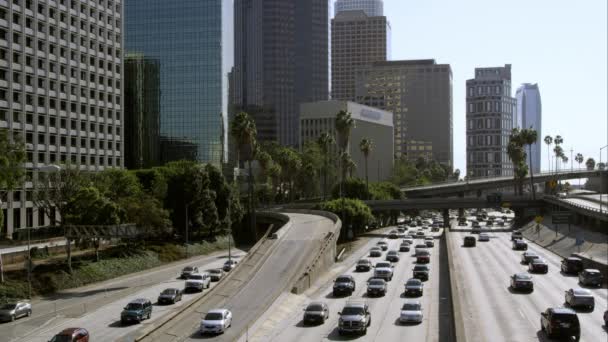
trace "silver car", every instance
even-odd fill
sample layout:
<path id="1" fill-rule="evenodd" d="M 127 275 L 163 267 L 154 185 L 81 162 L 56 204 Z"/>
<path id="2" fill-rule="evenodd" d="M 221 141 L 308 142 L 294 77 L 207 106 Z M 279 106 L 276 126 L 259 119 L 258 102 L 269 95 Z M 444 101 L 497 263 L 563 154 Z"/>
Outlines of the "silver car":
<path id="1" fill-rule="evenodd" d="M 31 304 L 25 301 L 17 301 L 19 302 L 6 304 L 0 306 L 0 321 L 14 321 L 18 318 L 31 316 L 32 312 L 32 308 Z"/>
<path id="2" fill-rule="evenodd" d="M 578 307 L 585 307 L 590 310 L 593 311 L 595 303 L 594 298 L 590 290 L 584 289 L 570 289 L 565 292 L 565 301 L 571 308 Z"/>
<path id="3" fill-rule="evenodd" d="M 232 314 L 229 310 L 225 309 L 215 309 L 208 312 L 205 316 L 201 322 L 199 330 L 201 334 L 219 334 L 224 333 L 226 329 L 230 327 L 232 322 Z"/>
<path id="4" fill-rule="evenodd" d="M 399 323 L 421 323 L 423 319 L 422 309 L 421 302 L 416 300 L 417 301 L 406 301 L 402 307 L 399 319 Z"/>

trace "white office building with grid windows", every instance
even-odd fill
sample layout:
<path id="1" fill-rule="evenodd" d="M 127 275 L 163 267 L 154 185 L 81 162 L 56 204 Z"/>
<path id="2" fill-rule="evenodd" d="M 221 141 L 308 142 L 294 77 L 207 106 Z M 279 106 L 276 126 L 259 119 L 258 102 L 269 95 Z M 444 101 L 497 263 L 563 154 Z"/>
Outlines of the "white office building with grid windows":
<path id="1" fill-rule="evenodd" d="M 0 129 L 7 129 L 15 134 L 21 134 L 26 145 L 27 158 L 26 166 L 28 178 L 22 188 L 7 194 L 3 199 L 4 227 L 1 236 L 10 238 L 13 231 L 20 228 L 45 226 L 49 224 L 52 213 L 44 215 L 35 208 L 32 199 L 32 179 L 36 170 L 48 165 L 78 165 L 82 170 L 96 171 L 123 166 L 123 119 L 121 90 L 122 86 L 122 0 L 0 0 Z"/>

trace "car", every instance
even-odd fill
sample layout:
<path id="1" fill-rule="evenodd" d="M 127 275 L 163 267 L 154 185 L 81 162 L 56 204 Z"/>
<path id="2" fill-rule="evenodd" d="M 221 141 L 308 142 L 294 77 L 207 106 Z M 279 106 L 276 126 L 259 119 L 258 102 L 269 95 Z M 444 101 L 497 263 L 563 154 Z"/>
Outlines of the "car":
<path id="1" fill-rule="evenodd" d="M 373 247 L 370 249 L 369 256 L 372 257 L 380 257 L 382 255 L 382 251 L 380 247 Z"/>
<path id="2" fill-rule="evenodd" d="M 519 239 L 513 241 L 512 248 L 514 250 L 527 250 L 528 246 L 526 242 L 523 240 Z"/>
<path id="3" fill-rule="evenodd" d="M 496 221 L 496 225 L 502 227 L 506 226 L 505 225 L 505 221 L 501 219 L 500 219 Z"/>
<path id="4" fill-rule="evenodd" d="M 202 292 L 204 288 L 205 289 L 209 288 L 211 280 L 210 275 L 206 272 L 202 272 L 204 273 L 191 274 L 188 280 L 186 280 L 184 290 L 185 292 L 194 291 Z"/>
<path id="5" fill-rule="evenodd" d="M 418 231 L 419 232 L 416 232 L 415 236 L 417 237 L 415 238 L 424 239 L 425 237 L 425 233 L 422 231 Z"/>
<path id="6" fill-rule="evenodd" d="M 522 232 L 518 231 L 513 231 L 511 235 L 511 241 L 519 240 L 523 239 L 523 235 Z"/>
<path id="7" fill-rule="evenodd" d="M 410 250 L 410 244 L 404 242 L 400 245 L 399 250 L 401 252 L 409 252 Z"/>
<path id="8" fill-rule="evenodd" d="M 329 310 L 328 305 L 324 302 L 310 302 L 304 310 L 303 321 L 304 325 L 317 323 L 322 324 L 329 318 Z"/>
<path id="9" fill-rule="evenodd" d="M 197 273 L 199 272 L 198 267 L 194 266 L 187 266 L 183 268 L 181 272 L 180 278 L 184 279 L 188 279 L 190 275 L 190 274 Z"/>
<path id="10" fill-rule="evenodd" d="M 49 342 L 88 342 L 90 337 L 89 333 L 86 329 L 82 328 L 68 328 L 63 330 L 54 336 Z"/>
<path id="11" fill-rule="evenodd" d="M 225 332 L 227 328 L 231 327 L 232 319 L 232 314 L 229 310 L 225 309 L 213 309 L 206 313 L 201 322 L 199 331 L 202 335 L 207 334 L 220 334 Z"/>
<path id="12" fill-rule="evenodd" d="M 427 265 L 415 265 L 413 269 L 413 278 L 419 279 L 425 281 L 429 279 L 430 273 L 430 267 Z"/>
<path id="13" fill-rule="evenodd" d="M 19 318 L 23 317 L 27 317 L 31 316 L 32 312 L 32 307 L 30 303 L 26 301 L 18 301 L 16 302 L 4 304 L 0 306 L 0 321 L 14 321 Z"/>
<path id="14" fill-rule="evenodd" d="M 370 260 L 366 258 L 359 259 L 356 265 L 355 270 L 359 272 L 366 272 L 371 270 L 372 266 L 372 264 Z"/>
<path id="15" fill-rule="evenodd" d="M 608 311 L 607 309 L 604 313 L 603 318 L 605 327 L 608 328 Z"/>
<path id="16" fill-rule="evenodd" d="M 337 313 L 340 315 L 338 326 L 339 335 L 343 335 L 346 333 L 351 333 L 356 332 L 364 335 L 367 333 L 367 329 L 371 324 L 371 315 L 367 303 L 363 302 L 347 302 L 341 311 Z"/>
<path id="17" fill-rule="evenodd" d="M 402 243 L 406 243 L 411 245 L 412 244 L 414 243 L 414 239 L 410 237 L 405 237 L 407 238 L 404 238 Z"/>
<path id="18" fill-rule="evenodd" d="M 403 324 L 406 323 L 421 323 L 423 319 L 422 308 L 421 302 L 416 300 L 417 301 L 406 301 L 403 305 L 400 313 L 399 322 Z"/>
<path id="19" fill-rule="evenodd" d="M 425 239 L 425 243 L 426 247 L 434 247 L 434 238 L 432 237 L 426 237 Z"/>
<path id="20" fill-rule="evenodd" d="M 458 226 L 467 226 L 467 221 L 466 217 L 459 217 L 458 220 Z"/>
<path id="21" fill-rule="evenodd" d="M 399 234 L 397 230 L 392 230 L 389 234 L 389 238 L 392 239 L 397 239 L 399 236 Z"/>
<path id="22" fill-rule="evenodd" d="M 588 286 L 596 286 L 601 287 L 603 282 L 603 277 L 600 271 L 596 269 L 585 269 L 579 273 L 579 282 L 581 285 Z"/>
<path id="23" fill-rule="evenodd" d="M 210 276 L 210 280 L 213 282 L 219 281 L 224 276 L 224 272 L 222 269 L 218 268 L 216 269 L 210 269 L 206 271 Z"/>
<path id="24" fill-rule="evenodd" d="M 417 296 L 422 296 L 423 294 L 423 289 L 424 285 L 420 279 L 412 278 L 407 280 L 405 284 L 405 295 L 408 296 L 414 295 Z"/>
<path id="25" fill-rule="evenodd" d="M 532 292 L 534 289 L 532 278 L 529 274 L 525 273 L 518 273 L 511 276 L 511 289 L 515 291 L 524 290 L 526 290 Z"/>
<path id="26" fill-rule="evenodd" d="M 549 308 L 542 312 L 540 322 L 542 331 L 546 333 L 547 337 L 552 338 L 574 337 L 578 341 L 580 338 L 580 324 L 576 312 L 568 308 Z"/>
<path id="27" fill-rule="evenodd" d="M 473 221 L 472 223 L 472 227 L 473 229 L 482 227 L 480 225 L 479 218 L 477 221 Z"/>
<path id="28" fill-rule="evenodd" d="M 386 251 L 388 248 L 388 243 L 386 241 L 382 240 L 377 242 L 377 246 L 381 248 L 382 251 Z"/>
<path id="29" fill-rule="evenodd" d="M 167 288 L 161 292 L 157 300 L 158 304 L 174 304 L 177 302 L 182 300 L 182 290 L 175 288 Z"/>
<path id="30" fill-rule="evenodd" d="M 222 268 L 223 271 L 228 272 L 234 269 L 236 266 L 238 262 L 236 260 L 232 259 L 230 259 L 225 262 Z"/>
<path id="31" fill-rule="evenodd" d="M 481 233 L 480 232 L 478 241 L 483 242 L 485 242 L 490 241 L 490 237 L 489 234 L 485 233 Z"/>
<path id="32" fill-rule="evenodd" d="M 473 227 L 471 231 L 472 234 L 480 234 L 481 232 L 481 228 L 479 227 Z"/>
<path id="33" fill-rule="evenodd" d="M 379 262 L 375 264 L 374 277 L 376 278 L 380 278 L 384 279 L 388 281 L 392 280 L 393 276 L 393 265 L 389 262 Z"/>
<path id="34" fill-rule="evenodd" d="M 416 263 L 429 263 L 430 261 L 430 252 L 427 250 L 418 250 L 417 248 L 416 253 Z"/>
<path id="35" fill-rule="evenodd" d="M 548 264 L 544 259 L 538 258 L 534 258 L 536 259 L 532 259 L 529 263 L 529 272 L 534 273 L 548 273 Z"/>
<path id="36" fill-rule="evenodd" d="M 342 275 L 337 277 L 334 281 L 333 290 L 333 296 L 337 296 L 346 294 L 348 295 L 352 295 L 356 288 L 356 284 L 354 278 L 349 275 Z"/>
<path id="37" fill-rule="evenodd" d="M 565 291 L 565 303 L 572 308 L 580 307 L 584 307 L 593 312 L 595 305 L 595 300 L 590 290 L 578 288 L 576 289 L 571 289 Z"/>
<path id="38" fill-rule="evenodd" d="M 427 247 L 426 243 L 419 243 L 421 244 L 417 244 L 414 246 L 415 250 L 416 251 L 420 249 L 422 250 L 426 250 L 428 249 L 428 245 Z"/>
<path id="39" fill-rule="evenodd" d="M 476 237 L 474 236 L 465 236 L 463 241 L 464 247 L 475 247 L 476 245 Z"/>
<path id="40" fill-rule="evenodd" d="M 388 251 L 388 252 L 385 259 L 388 261 L 393 262 L 397 262 L 400 260 L 399 256 L 399 252 L 394 250 L 390 250 L 392 251 Z"/>
<path id="41" fill-rule="evenodd" d="M 129 302 L 124 308 L 121 314 L 121 324 L 134 323 L 132 322 L 139 323 L 145 319 L 150 319 L 152 312 L 152 305 L 151 301 L 145 298 L 139 298 Z"/>
<path id="42" fill-rule="evenodd" d="M 387 288 L 387 283 L 384 279 L 380 278 L 372 278 L 368 281 L 367 286 L 367 295 L 370 296 L 383 296 L 386 294 Z"/>
<path id="43" fill-rule="evenodd" d="M 584 268 L 582 259 L 575 257 L 568 257 L 561 260 L 561 271 L 566 274 L 577 274 L 583 270 Z"/>
<path id="44" fill-rule="evenodd" d="M 523 253 L 522 252 L 521 263 L 526 265 L 530 263 L 532 260 L 540 258 L 540 257 L 536 252 L 532 251 L 527 251 Z"/>

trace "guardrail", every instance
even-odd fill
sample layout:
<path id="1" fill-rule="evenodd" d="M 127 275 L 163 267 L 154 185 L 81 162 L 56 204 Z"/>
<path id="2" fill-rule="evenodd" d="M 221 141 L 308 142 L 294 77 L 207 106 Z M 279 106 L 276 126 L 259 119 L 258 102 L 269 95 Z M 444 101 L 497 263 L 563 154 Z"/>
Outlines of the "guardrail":
<path id="1" fill-rule="evenodd" d="M 582 204 L 574 203 L 567 200 L 570 198 L 561 198 L 554 196 L 544 196 L 543 199 L 547 202 L 573 210 L 583 211 L 588 214 L 603 221 L 608 221 L 608 212 L 600 211 L 600 209 L 583 205 Z"/>

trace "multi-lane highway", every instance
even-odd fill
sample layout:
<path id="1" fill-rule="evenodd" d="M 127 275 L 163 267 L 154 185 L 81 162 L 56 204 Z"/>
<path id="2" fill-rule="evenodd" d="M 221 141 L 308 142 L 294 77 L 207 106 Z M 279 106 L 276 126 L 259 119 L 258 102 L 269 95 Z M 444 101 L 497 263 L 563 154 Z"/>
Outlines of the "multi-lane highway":
<path id="1" fill-rule="evenodd" d="M 413 245 L 410 252 L 400 252 L 400 261 L 394 265 L 394 277 L 388 284 L 386 296 L 369 298 L 366 293 L 366 282 L 373 274 L 373 270 L 366 272 L 355 272 L 356 261 L 363 257 L 368 257 L 369 249 L 377 243 L 382 237 L 372 239 L 343 262 L 335 265 L 329 272 L 333 277 L 325 282 L 316 286 L 317 290 L 306 295 L 306 299 L 291 307 L 287 312 L 283 313 L 284 317 L 271 331 L 265 333 L 265 335 L 251 340 L 289 341 L 319 341 L 350 340 L 354 338 L 364 341 L 396 341 L 405 340 L 428 341 L 444 341 L 441 336 L 447 337 L 451 332 L 449 297 L 449 281 L 447 277 L 447 256 L 441 246 L 440 233 L 432 233 L 435 237 L 435 246 L 431 248 L 431 274 L 429 280 L 424 282 L 424 294 L 420 297 L 404 297 L 404 283 L 411 277 L 415 261 Z M 365 336 L 340 336 L 338 330 L 338 315 L 345 303 L 352 300 L 368 302 L 370 308 L 372 321 Z M 302 319 L 304 307 L 311 301 L 322 301 L 327 303 L 330 311 L 329 319 L 322 325 L 304 326 Z M 424 319 L 422 323 L 402 325 L 398 321 L 402 304 L 409 299 L 422 301 Z M 348 274 L 353 276 L 356 282 L 356 290 L 351 296 L 334 297 L 332 293 L 333 279 L 340 274 Z M 402 239 L 388 239 L 388 250 L 398 250 Z M 385 261 L 386 251 L 379 257 L 369 258 L 374 264 L 379 261 Z M 419 238 L 414 243 L 424 243 Z M 275 310 L 272 306 L 269 311 Z M 428 235 L 431 230 L 426 230 Z"/>
<path id="2" fill-rule="evenodd" d="M 182 301 L 172 305 L 157 305 L 156 300 L 161 291 L 166 288 L 184 288 L 184 280 L 177 279 L 183 266 L 189 265 L 198 266 L 201 271 L 212 268 L 220 268 L 226 260 L 227 253 L 223 252 L 166 266 L 156 269 L 83 288 L 71 290 L 64 293 L 57 299 L 36 301 L 33 305 L 34 312 L 32 317 L 18 320 L 13 323 L 0 324 L 0 341 L 49 341 L 53 335 L 66 328 L 73 327 L 81 327 L 86 329 L 90 332 L 92 341 L 132 341 L 136 335 L 137 330 L 156 321 L 163 316 L 199 297 L 200 293 L 184 294 Z M 152 319 L 143 321 L 141 324 L 125 325 L 120 324 L 120 313 L 128 302 L 137 298 L 146 298 L 151 300 L 153 304 Z M 239 250 L 233 250 L 233 257 L 240 259 L 245 253 Z"/>
<path id="3" fill-rule="evenodd" d="M 522 251 L 513 251 L 509 233 L 490 232 L 490 242 L 477 242 L 477 247 L 463 248 L 463 238 L 470 233 L 458 232 L 450 234 L 448 241 L 453 252 L 453 272 L 462 292 L 454 295 L 460 296 L 460 311 L 464 319 L 467 340 L 472 342 L 499 341 L 550 341 L 540 329 L 540 312 L 550 307 L 564 307 L 564 290 L 580 287 L 577 276 L 566 276 L 560 273 L 560 257 L 529 242 L 529 250 L 536 252 L 549 263 L 549 272 L 545 274 L 533 274 L 534 289 L 533 293 L 517 293 L 510 289 L 510 276 L 519 272 L 527 273 L 527 266 L 520 263 Z M 604 329 L 602 316 L 607 307 L 608 290 L 604 289 L 590 289 L 595 296 L 596 306 L 593 312 L 578 312 L 581 328 L 581 341 L 606 341 L 608 337 Z"/>

